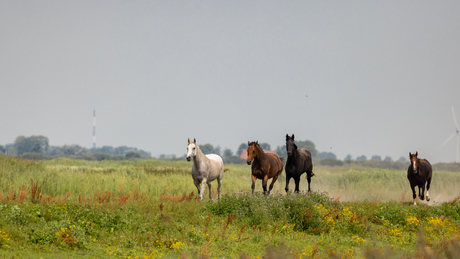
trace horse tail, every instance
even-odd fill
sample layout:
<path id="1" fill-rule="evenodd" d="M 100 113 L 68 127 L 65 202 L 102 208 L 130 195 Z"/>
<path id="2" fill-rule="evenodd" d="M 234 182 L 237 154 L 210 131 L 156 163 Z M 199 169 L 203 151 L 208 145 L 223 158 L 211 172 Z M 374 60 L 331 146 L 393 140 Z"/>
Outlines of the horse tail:
<path id="1" fill-rule="evenodd" d="M 229 169 L 228 168 L 224 168 L 224 172 L 228 171 Z"/>

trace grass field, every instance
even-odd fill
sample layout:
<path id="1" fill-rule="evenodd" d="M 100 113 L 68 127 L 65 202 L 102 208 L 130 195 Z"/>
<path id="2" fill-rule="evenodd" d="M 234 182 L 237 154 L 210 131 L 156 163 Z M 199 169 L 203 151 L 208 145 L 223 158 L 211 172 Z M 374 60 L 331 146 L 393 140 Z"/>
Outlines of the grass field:
<path id="1" fill-rule="evenodd" d="M 192 162 L 172 162 L 155 160 L 91 162 L 87 161 L 62 159 L 40 162 L 0 156 L 0 258 L 243 258 L 403 258 L 456 258 L 460 252 L 460 173 L 441 171 L 434 171 L 431 192 L 432 201 L 412 206 L 412 197 L 405 171 L 352 167 L 315 167 L 311 193 L 285 194 L 284 171 L 268 198 L 261 194 L 261 181 L 256 182 L 256 195 L 250 196 L 250 165 L 226 165 L 230 170 L 224 175 L 221 201 L 209 201 L 206 189 L 204 202 L 197 200 L 191 174 Z M 217 183 L 213 183 L 213 197 L 217 198 Z M 301 190 L 306 190 L 306 179 L 301 180 Z M 295 188 L 292 180 L 290 190 Z"/>

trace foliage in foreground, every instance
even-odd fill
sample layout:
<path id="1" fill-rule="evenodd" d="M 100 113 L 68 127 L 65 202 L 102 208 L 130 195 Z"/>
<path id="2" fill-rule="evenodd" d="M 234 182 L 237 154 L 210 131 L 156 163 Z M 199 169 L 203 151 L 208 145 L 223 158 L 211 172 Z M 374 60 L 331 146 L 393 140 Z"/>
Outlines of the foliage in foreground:
<path id="1" fill-rule="evenodd" d="M 154 161 L 110 162 L 91 162 L 67 160 L 40 162 L 0 157 L 0 257 L 26 257 L 61 258 L 65 257 L 108 258 L 212 258 L 259 258 L 266 256 L 273 258 L 418 258 L 422 257 L 451 258 L 460 253 L 460 198 L 429 207 L 420 202 L 417 206 L 411 206 L 411 202 L 397 201 L 381 202 L 377 200 L 343 202 L 338 198 L 331 199 L 327 193 L 317 192 L 293 194 L 275 193 L 269 196 L 258 193 L 253 196 L 245 192 L 235 193 L 229 190 L 230 183 L 238 186 L 245 173 L 240 174 L 232 169 L 225 179 L 226 192 L 219 201 L 200 202 L 190 189 L 181 194 L 165 191 L 168 183 L 176 189 L 182 178 L 186 178 L 184 186 L 191 186 L 189 170 L 182 166 L 187 163 L 175 162 L 174 166 L 165 167 Z M 349 181 L 340 181 L 344 189 L 356 189 L 352 184 L 376 174 L 394 187 L 398 177 L 388 177 L 392 171 L 350 170 L 339 173 Z M 332 182 L 339 174 L 331 173 L 328 178 L 319 171 L 315 184 Z M 162 190 L 157 197 L 156 192 L 145 186 L 161 183 Z M 441 187 L 440 179 L 435 183 Z M 372 176 L 374 183 L 377 176 Z"/>
<path id="2" fill-rule="evenodd" d="M 218 202 L 199 202 L 195 194 L 162 195 L 158 201 L 129 199 L 127 203 L 119 204 L 107 201 L 84 203 L 54 202 L 42 203 L 3 199 L 0 208 L 0 254 L 29 256 L 33 253 L 53 257 L 60 253 L 70 255 L 77 251 L 80 256 L 97 257 L 166 258 L 182 256 L 186 258 L 237 257 L 257 258 L 265 254 L 287 253 L 291 258 L 321 258 L 332 256 L 339 258 L 382 258 L 386 254 L 411 257 L 424 253 L 448 258 L 452 251 L 459 253 L 460 199 L 437 206 L 412 206 L 407 202 L 343 202 L 332 200 L 324 193 L 303 193 L 291 195 L 274 194 L 270 196 L 242 194 L 227 195 Z"/>

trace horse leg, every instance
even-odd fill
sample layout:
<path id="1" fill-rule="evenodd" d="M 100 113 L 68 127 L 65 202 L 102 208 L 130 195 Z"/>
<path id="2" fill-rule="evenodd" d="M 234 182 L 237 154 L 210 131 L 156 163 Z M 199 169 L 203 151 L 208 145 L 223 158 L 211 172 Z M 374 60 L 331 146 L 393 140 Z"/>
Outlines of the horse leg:
<path id="1" fill-rule="evenodd" d="M 430 201 L 429 194 L 430 185 L 431 181 L 431 179 L 430 177 L 427 181 L 427 187 L 426 200 L 429 201 Z"/>
<path id="2" fill-rule="evenodd" d="M 300 182 L 300 176 L 296 176 L 295 178 L 294 176 L 295 186 L 295 193 L 299 193 L 300 192 L 299 188 Z"/>
<path id="3" fill-rule="evenodd" d="M 416 205 L 416 201 L 414 200 L 416 200 L 416 196 L 415 185 L 411 185 L 411 187 L 413 195 L 414 207 Z"/>
<path id="4" fill-rule="evenodd" d="M 222 177 L 220 177 L 217 179 L 218 183 L 218 189 L 217 187 L 218 195 L 218 199 L 220 199 L 221 189 L 222 181 Z"/>
<path id="5" fill-rule="evenodd" d="M 252 176 L 252 186 L 251 184 L 252 191 L 252 195 L 254 195 L 255 183 L 257 178 L 253 175 Z"/>
<path id="6" fill-rule="evenodd" d="M 421 187 L 419 185 L 419 191 L 420 199 L 423 200 L 424 200 L 425 185 L 424 183 Z M 420 192 L 421 189 L 421 194 Z"/>
<path id="7" fill-rule="evenodd" d="M 311 177 L 307 175 L 308 188 L 308 192 L 311 192 L 310 185 L 311 181 Z"/>
<path id="8" fill-rule="evenodd" d="M 200 193 L 200 185 L 199 181 L 195 180 L 194 179 L 194 183 L 196 187 L 198 192 L 198 196 L 200 196 L 201 198 Z"/>
<path id="9" fill-rule="evenodd" d="M 270 194 L 270 192 L 273 188 L 274 184 L 276 181 L 279 175 L 280 174 L 276 175 L 275 175 L 272 180 L 270 185 L 269 188 L 268 194 Z"/>
<path id="10" fill-rule="evenodd" d="M 209 199 L 212 200 L 212 191 L 211 186 L 212 186 L 211 182 L 208 182 L 207 184 L 209 192 Z"/>
<path id="11" fill-rule="evenodd" d="M 200 201 L 204 200 L 203 199 L 203 196 L 205 188 L 206 183 L 206 179 L 203 179 L 201 183 L 200 194 Z"/>
<path id="12" fill-rule="evenodd" d="M 289 190 L 289 182 L 291 178 L 291 176 L 286 173 L 286 184 L 285 188 L 286 194 Z"/>
<path id="13" fill-rule="evenodd" d="M 267 189 L 268 175 L 265 175 L 262 182 L 263 192 L 265 194 L 267 193 Z"/>

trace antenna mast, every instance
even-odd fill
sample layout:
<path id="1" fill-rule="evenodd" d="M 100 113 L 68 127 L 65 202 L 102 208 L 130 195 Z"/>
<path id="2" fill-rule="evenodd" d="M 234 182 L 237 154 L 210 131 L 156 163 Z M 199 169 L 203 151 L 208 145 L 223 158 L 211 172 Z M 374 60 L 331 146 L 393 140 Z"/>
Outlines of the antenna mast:
<path id="1" fill-rule="evenodd" d="M 93 143 L 92 148 L 96 148 L 96 113 L 94 108 L 93 110 L 93 139 L 92 137 Z"/>

